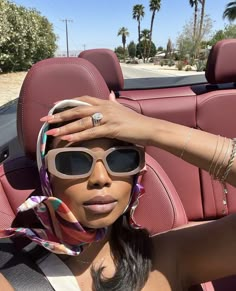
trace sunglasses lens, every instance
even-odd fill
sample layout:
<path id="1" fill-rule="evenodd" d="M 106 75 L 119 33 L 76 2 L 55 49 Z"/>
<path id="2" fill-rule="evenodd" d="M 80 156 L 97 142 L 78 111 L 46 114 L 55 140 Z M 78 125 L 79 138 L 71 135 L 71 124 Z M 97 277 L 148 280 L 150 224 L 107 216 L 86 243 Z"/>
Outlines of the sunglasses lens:
<path id="1" fill-rule="evenodd" d="M 87 173 L 90 171 L 93 161 L 93 157 L 91 157 L 88 153 L 80 151 L 80 152 L 73 151 L 69 151 L 67 152 L 62 152 L 57 154 L 55 158 L 55 163 L 57 171 L 64 174 L 69 175 L 82 175 Z"/>
<path id="2" fill-rule="evenodd" d="M 140 162 L 140 158 L 139 153 L 137 150 L 133 149 L 117 149 L 112 152 L 108 155 L 106 159 L 108 164 L 111 171 L 118 173 L 123 173 L 130 172 L 134 170 L 139 166 Z"/>

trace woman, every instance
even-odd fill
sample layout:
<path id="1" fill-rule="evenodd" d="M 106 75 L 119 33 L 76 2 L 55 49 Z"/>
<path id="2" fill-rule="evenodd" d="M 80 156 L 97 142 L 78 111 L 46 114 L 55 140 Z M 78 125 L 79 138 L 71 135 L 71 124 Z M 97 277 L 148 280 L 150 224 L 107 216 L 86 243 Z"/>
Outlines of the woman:
<path id="1" fill-rule="evenodd" d="M 37 260 L 37 264 L 56 290 L 79 290 L 93 290 L 141 290 L 147 280 L 151 267 L 151 243 L 147 231 L 133 229 L 130 224 L 135 227 L 135 223 L 129 214 L 134 210 L 136 201 L 142 190 L 137 181 L 139 175 L 144 166 L 144 151 L 142 147 L 138 147 L 126 142 L 103 138 L 81 143 L 69 143 L 56 138 L 47 137 L 48 123 L 45 123 L 39 134 L 37 146 L 37 160 L 44 196 L 32 196 L 19 207 L 20 221 L 24 223 L 17 227 L 8 229 L 2 232 L 2 236 L 14 237 L 21 234 L 60 257 L 43 253 Z M 89 104 L 73 100 L 66 100 L 56 104 L 49 114 L 56 112 L 72 106 L 89 106 Z M 32 212 L 33 209 L 37 219 L 31 214 L 30 220 L 26 212 Z M 18 215 L 13 225 L 18 225 Z M 71 280 L 61 280 L 70 276 Z"/>
<path id="2" fill-rule="evenodd" d="M 68 142 L 83 142 L 91 139 L 104 137 L 117 139 L 144 146 L 149 145 L 156 146 L 169 152 L 193 164 L 210 172 L 213 177 L 221 181 L 226 191 L 226 182 L 236 186 L 236 163 L 234 162 L 236 153 L 235 141 L 211 134 L 162 120 L 150 118 L 139 114 L 115 102 L 114 95 L 110 95 L 110 102 L 90 97 L 82 97 L 78 100 L 90 103 L 92 107 L 79 107 L 60 113 L 42 118 L 42 121 L 47 121 L 51 124 L 62 122 L 69 123 L 48 131 L 47 134 Z M 162 290 L 185 290 L 191 285 L 231 275 L 236 273 L 236 264 L 234 259 L 236 236 L 234 231 L 236 221 L 235 215 L 231 215 L 215 222 L 191 228 L 172 231 L 152 238 L 153 251 L 152 256 L 152 270 L 145 286 L 148 291 L 158 287 Z M 92 115 L 99 112 L 102 118 L 98 126 L 94 126 Z"/>
<path id="3" fill-rule="evenodd" d="M 199 155 L 202 167 L 207 167 L 213 163 L 213 168 L 224 175 L 229 163 L 216 165 L 218 158 L 212 161 L 205 153 L 198 153 L 198 147 L 193 144 L 195 132 L 187 130 L 187 138 L 183 139 L 186 128 L 141 116 L 112 101 L 103 101 L 84 96 L 81 100 L 93 105 L 80 106 L 42 118 L 46 123 L 42 130 L 38 144 L 38 163 L 45 195 L 40 197 L 32 197 L 20 207 L 20 211 L 33 209 L 43 227 L 23 229 L 10 229 L 8 235 L 13 235 L 20 232 L 59 256 L 51 255 L 41 258 L 38 264 L 56 290 L 58 290 L 53 278 L 71 276 L 65 283 L 72 282 L 64 290 L 137 290 L 187 290 L 191 285 L 234 274 L 236 269 L 235 251 L 236 233 L 235 235 L 236 217 L 232 215 L 215 222 L 160 234 L 150 239 L 145 230 L 133 228 L 132 214 L 130 226 L 130 217 L 136 205 L 136 199 L 141 193 L 141 188 L 137 183 L 137 176 L 143 168 L 143 150 L 133 144 L 145 145 L 150 144 L 162 147 L 191 161 L 197 161 Z M 212 143 L 214 137 L 205 135 L 202 139 Z M 235 171 L 233 165 L 225 180 L 232 176 Z M 72 104 L 58 102 L 57 107 L 65 107 Z M 154 122 L 157 129 L 157 135 L 153 134 Z M 54 137 L 47 140 L 44 132 Z M 222 160 L 232 160 L 230 152 L 229 157 Z M 49 122 L 52 128 L 47 128 Z M 150 123 L 152 129 L 149 133 Z"/>

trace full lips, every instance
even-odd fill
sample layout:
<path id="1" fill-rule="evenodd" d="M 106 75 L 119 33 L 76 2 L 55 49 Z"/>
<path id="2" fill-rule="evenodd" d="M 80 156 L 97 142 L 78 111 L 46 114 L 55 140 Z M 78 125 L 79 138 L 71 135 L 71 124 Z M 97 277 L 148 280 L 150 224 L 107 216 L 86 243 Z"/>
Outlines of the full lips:
<path id="1" fill-rule="evenodd" d="M 113 196 L 107 195 L 105 196 L 96 196 L 89 200 L 84 203 L 83 206 L 85 209 L 95 214 L 105 214 L 111 212 L 115 207 L 117 203 L 117 200 L 112 197 Z"/>

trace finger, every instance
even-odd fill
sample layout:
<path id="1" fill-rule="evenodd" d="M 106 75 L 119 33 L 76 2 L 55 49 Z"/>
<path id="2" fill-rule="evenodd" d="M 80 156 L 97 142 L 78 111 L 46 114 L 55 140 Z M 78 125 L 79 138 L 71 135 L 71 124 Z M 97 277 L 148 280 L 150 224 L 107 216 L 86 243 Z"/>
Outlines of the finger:
<path id="1" fill-rule="evenodd" d="M 109 99 L 110 101 L 118 103 L 116 99 L 115 93 L 112 91 L 111 92 L 109 95 Z"/>
<path id="2" fill-rule="evenodd" d="M 66 135 L 70 133 L 74 134 L 73 133 L 82 131 L 90 128 L 93 126 L 92 119 L 90 116 L 72 122 L 60 127 L 51 129 L 46 132 L 47 135 L 57 136 Z"/>
<path id="3" fill-rule="evenodd" d="M 80 132 L 76 132 L 68 135 L 62 136 L 60 136 L 60 139 L 69 141 L 70 142 L 77 142 L 94 139 L 99 138 L 104 138 L 106 137 L 113 138 L 114 134 L 113 134 L 110 132 L 108 132 L 106 126 L 102 125 L 101 126 L 89 128 L 89 129 Z"/>
<path id="4" fill-rule="evenodd" d="M 82 118 L 90 116 L 97 112 L 98 112 L 99 108 L 96 106 L 77 106 L 77 107 L 70 109 L 66 110 L 62 112 L 47 116 L 42 117 L 40 120 L 41 121 L 51 123 L 55 123 L 64 122 L 77 119 L 82 119 Z"/>

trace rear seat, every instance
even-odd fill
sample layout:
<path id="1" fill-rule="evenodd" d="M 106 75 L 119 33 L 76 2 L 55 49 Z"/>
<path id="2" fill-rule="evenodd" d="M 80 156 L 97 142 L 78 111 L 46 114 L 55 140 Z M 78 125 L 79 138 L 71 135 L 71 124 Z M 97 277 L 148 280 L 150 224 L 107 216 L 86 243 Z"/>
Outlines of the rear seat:
<path id="1" fill-rule="evenodd" d="M 114 53 L 109 52 L 109 58 L 105 58 L 104 54 L 110 50 L 103 49 L 103 58 L 98 61 L 101 51 L 94 50 L 84 51 L 79 57 L 85 58 L 92 62 L 101 73 L 106 72 L 103 77 L 109 76 L 107 83 L 110 90 L 116 91 L 116 95 L 119 97 L 118 101 L 127 106 L 140 113 L 151 117 L 163 119 L 199 129 L 231 138 L 236 137 L 236 116 L 235 112 L 236 108 L 236 39 L 229 39 L 218 42 L 213 48 L 210 53 L 205 74 L 207 80 L 210 84 L 195 85 L 176 88 L 171 88 L 140 90 L 125 90 L 120 66 Z M 188 221 L 210 220 L 219 218 L 230 213 L 236 212 L 236 189 L 228 185 L 227 205 L 226 212 L 223 203 L 223 193 L 221 184 L 217 181 L 213 181 L 208 173 L 191 165 L 168 153 L 156 148 L 148 147 L 147 152 L 158 161 L 167 174 L 174 185 L 185 209 Z M 201 290 L 232 291 L 236 290 L 236 276 L 206 283 L 190 290 Z"/>
<path id="2" fill-rule="evenodd" d="M 236 105 L 236 86 L 231 82 L 236 82 L 236 59 L 235 55 L 236 47 L 236 39 L 231 39 L 218 42 L 211 52 L 208 61 L 206 73 L 206 78 L 210 84 L 188 86 L 175 88 L 169 88 L 141 90 L 125 90 L 121 77 L 121 69 L 115 54 L 105 48 L 101 59 L 102 50 L 91 50 L 85 51 L 78 56 L 84 58 L 92 62 L 99 70 L 107 73 L 102 77 L 110 76 L 107 82 L 109 89 L 115 91 L 119 88 L 117 93 L 120 102 L 143 114 L 151 117 L 163 119 L 203 130 L 228 137 L 236 137 L 236 131 L 234 127 L 236 117 L 235 111 Z M 189 221 L 215 219 L 236 211 L 236 189 L 228 185 L 229 191 L 227 209 L 225 214 L 222 199 L 223 195 L 222 188 L 220 183 L 212 180 L 209 174 L 168 153 L 156 148 L 148 147 L 146 151 L 158 161 L 170 178 L 176 189 L 184 206 Z M 103 57 L 106 53 L 110 54 L 108 58 Z"/>

